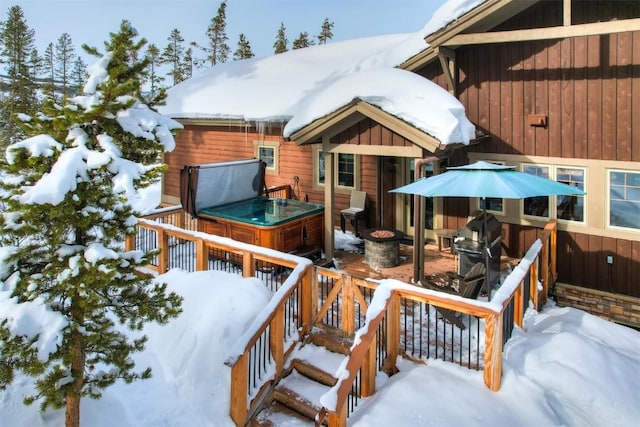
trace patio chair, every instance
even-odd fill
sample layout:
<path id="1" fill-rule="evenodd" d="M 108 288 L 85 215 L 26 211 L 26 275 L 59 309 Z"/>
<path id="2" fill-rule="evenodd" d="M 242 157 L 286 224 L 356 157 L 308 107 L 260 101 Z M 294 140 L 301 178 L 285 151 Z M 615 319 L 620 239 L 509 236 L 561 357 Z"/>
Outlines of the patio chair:
<path id="1" fill-rule="evenodd" d="M 476 299 L 480 293 L 486 277 L 486 268 L 484 264 L 480 262 L 474 265 L 463 277 L 454 272 L 447 272 L 448 280 L 448 286 L 440 286 L 434 285 L 426 281 L 424 284 L 427 288 L 452 294 L 461 296 L 465 298 Z M 455 311 L 439 307 L 435 307 L 446 321 L 455 325 L 463 331 L 466 327 L 461 319 L 457 316 Z M 455 282 L 459 284 L 456 292 Z"/>
<path id="2" fill-rule="evenodd" d="M 367 227 L 369 227 L 369 223 L 367 207 L 367 193 L 363 191 L 353 190 L 351 194 L 349 208 L 341 210 L 341 229 L 344 234 L 345 232 L 345 225 L 346 219 L 349 219 L 354 229 L 355 235 L 359 237 L 358 226 L 359 220 L 364 219 L 366 222 Z"/>

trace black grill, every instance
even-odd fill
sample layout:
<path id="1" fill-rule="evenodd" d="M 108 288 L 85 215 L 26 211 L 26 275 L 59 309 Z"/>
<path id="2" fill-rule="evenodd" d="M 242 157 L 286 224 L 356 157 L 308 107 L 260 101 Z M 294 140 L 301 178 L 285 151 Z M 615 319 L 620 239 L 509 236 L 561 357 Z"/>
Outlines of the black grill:
<path id="1" fill-rule="evenodd" d="M 486 243 L 484 229 L 484 221 L 483 214 L 480 214 L 457 231 L 453 247 L 458 256 L 458 274 L 464 276 L 476 263 L 480 262 L 485 263 L 485 253 Z M 492 286 L 499 283 L 500 275 L 500 265 L 501 247 L 502 227 L 500 222 L 491 214 L 487 214 L 487 235 L 489 243 L 489 249 L 491 256 L 489 260 L 489 281 Z"/>

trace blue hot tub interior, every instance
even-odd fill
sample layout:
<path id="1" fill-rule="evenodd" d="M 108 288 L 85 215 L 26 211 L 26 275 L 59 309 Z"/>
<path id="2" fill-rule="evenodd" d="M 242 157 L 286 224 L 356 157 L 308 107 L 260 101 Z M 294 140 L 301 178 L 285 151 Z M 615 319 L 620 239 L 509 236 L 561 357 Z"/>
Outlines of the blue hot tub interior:
<path id="1" fill-rule="evenodd" d="M 316 213 L 323 212 L 324 206 L 320 204 L 311 203 L 292 199 L 275 199 L 264 197 L 258 197 L 222 205 L 202 209 L 197 213 L 204 215 L 261 226 L 276 226 L 292 220 Z"/>

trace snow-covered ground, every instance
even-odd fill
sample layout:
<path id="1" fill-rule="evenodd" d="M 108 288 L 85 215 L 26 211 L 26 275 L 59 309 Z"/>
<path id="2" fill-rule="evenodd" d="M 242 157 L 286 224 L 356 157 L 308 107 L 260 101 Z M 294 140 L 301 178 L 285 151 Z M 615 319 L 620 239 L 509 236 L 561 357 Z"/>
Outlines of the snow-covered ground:
<path id="1" fill-rule="evenodd" d="M 432 359 L 425 367 L 401 361 L 400 373 L 390 378 L 375 396 L 364 402 L 350 419 L 350 424 L 357 426 L 496 426 L 509 425 L 624 426 L 635 425 L 640 418 L 640 332 L 608 322 L 575 309 L 556 307 L 549 303 L 541 313 L 527 311 L 525 331 L 517 329 L 505 349 L 502 387 L 496 394 L 485 387 L 481 373 Z M 189 273 L 173 270 L 158 278 L 184 297 L 183 314 L 166 326 L 148 325 L 143 332 L 149 337 L 146 350 L 136 356 L 137 367 L 152 366 L 152 379 L 131 384 L 118 383 L 106 390 L 101 400 L 84 399 L 81 408 L 81 421 L 83 426 L 155 426 L 231 426 L 233 421 L 228 417 L 230 369 L 223 363 L 236 340 L 268 301 L 270 294 L 257 279 L 246 279 L 217 272 Z M 23 395 L 32 391 L 28 377 L 18 376 L 13 385 L 0 394 L 1 426 L 59 426 L 64 424 L 64 411 L 39 412 L 37 405 L 27 407 L 22 404 Z"/>

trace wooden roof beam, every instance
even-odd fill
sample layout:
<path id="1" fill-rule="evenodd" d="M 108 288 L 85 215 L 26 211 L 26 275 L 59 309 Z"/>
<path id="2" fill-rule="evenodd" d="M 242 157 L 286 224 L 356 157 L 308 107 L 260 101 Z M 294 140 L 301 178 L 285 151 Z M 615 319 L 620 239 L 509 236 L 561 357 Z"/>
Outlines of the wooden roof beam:
<path id="1" fill-rule="evenodd" d="M 456 92 L 456 79 L 454 78 L 456 70 L 456 60 L 455 51 L 441 46 L 437 48 L 438 55 L 443 72 L 449 89 L 449 92 L 455 96 Z"/>
<path id="2" fill-rule="evenodd" d="M 466 34 L 458 34 L 442 44 L 448 46 L 457 46 L 526 41 L 540 40 L 559 39 L 573 37 L 609 34 L 636 31 L 640 31 L 640 18 L 575 25 L 519 30 Z"/>

